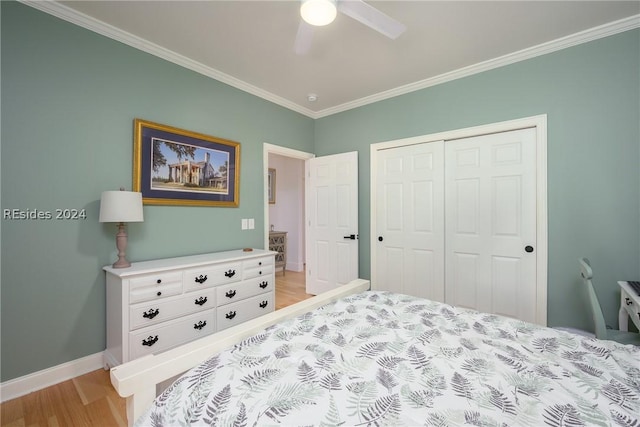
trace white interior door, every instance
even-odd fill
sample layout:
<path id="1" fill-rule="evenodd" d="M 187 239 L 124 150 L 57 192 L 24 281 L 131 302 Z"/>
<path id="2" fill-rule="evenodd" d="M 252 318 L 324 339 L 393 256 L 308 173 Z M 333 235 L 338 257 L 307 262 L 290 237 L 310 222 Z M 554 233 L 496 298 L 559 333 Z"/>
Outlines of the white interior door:
<path id="1" fill-rule="evenodd" d="M 315 295 L 333 289 L 358 277 L 358 152 L 352 152 L 314 158 L 306 161 L 307 190 L 306 225 L 307 269 L 306 292 Z"/>
<path id="2" fill-rule="evenodd" d="M 446 302 L 450 304 L 508 316 L 536 323 L 536 129 L 523 129 L 450 141 L 445 144 L 446 277 L 445 288 Z"/>
<path id="3" fill-rule="evenodd" d="M 444 302 L 444 141 L 435 142 L 410 145 L 379 151 L 377 156 L 375 188 L 376 198 L 376 225 L 377 235 L 373 235 L 377 261 L 373 269 L 375 276 L 374 289 L 399 292 Z"/>

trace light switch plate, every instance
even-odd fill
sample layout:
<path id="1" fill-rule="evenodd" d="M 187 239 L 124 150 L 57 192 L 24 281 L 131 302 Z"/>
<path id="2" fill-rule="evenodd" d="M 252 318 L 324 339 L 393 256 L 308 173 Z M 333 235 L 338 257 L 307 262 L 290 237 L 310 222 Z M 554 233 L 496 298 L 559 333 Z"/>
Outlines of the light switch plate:
<path id="1" fill-rule="evenodd" d="M 248 228 L 252 230 L 255 229 L 255 223 L 254 218 L 250 218 L 248 221 Z"/>
<path id="2" fill-rule="evenodd" d="M 248 219 L 242 219 L 241 222 L 241 229 L 244 230 L 248 229 Z"/>

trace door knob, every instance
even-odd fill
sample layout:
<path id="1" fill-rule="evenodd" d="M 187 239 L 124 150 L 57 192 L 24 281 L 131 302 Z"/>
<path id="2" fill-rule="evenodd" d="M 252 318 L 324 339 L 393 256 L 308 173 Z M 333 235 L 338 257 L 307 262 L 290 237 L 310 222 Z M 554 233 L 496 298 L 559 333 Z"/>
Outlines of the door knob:
<path id="1" fill-rule="evenodd" d="M 383 237 L 381 236 L 379 236 L 378 239 L 378 241 L 382 242 L 383 241 Z"/>
<path id="2" fill-rule="evenodd" d="M 525 247 L 525 251 L 528 253 L 530 253 L 534 251 L 534 248 L 532 246 L 528 245 Z"/>

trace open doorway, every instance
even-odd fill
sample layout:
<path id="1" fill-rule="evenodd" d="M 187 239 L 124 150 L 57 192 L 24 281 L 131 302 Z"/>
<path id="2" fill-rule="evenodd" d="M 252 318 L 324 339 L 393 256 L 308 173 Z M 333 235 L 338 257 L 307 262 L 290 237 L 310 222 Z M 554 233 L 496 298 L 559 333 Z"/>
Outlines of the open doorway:
<path id="1" fill-rule="evenodd" d="M 305 291 L 306 282 L 305 217 L 305 161 L 315 156 L 312 154 L 265 143 L 263 153 L 264 157 L 265 207 L 264 219 L 265 247 L 277 252 L 275 273 L 276 281 L 276 309 L 278 309 L 310 297 Z"/>

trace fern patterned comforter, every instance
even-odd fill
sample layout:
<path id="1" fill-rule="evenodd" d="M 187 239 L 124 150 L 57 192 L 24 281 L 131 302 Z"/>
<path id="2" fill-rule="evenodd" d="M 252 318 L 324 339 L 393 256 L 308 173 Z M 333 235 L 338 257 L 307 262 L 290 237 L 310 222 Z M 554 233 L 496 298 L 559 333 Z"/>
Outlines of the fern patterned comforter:
<path id="1" fill-rule="evenodd" d="M 342 299 L 290 321 L 273 326 L 227 350 L 188 372 L 157 398 L 152 407 L 135 425 L 142 426 L 218 425 L 223 426 L 283 425 L 288 426 L 325 425 L 369 425 L 434 426 L 457 425 L 494 426 L 521 426 L 640 425 L 640 348 L 592 339 L 495 315 L 489 315 L 409 296 L 384 292 L 369 291 Z"/>

